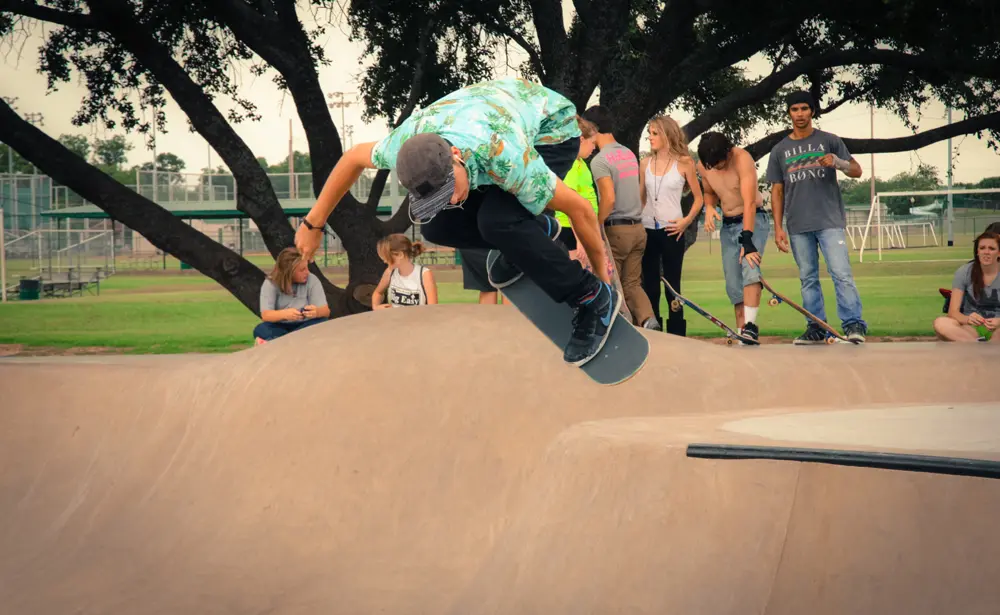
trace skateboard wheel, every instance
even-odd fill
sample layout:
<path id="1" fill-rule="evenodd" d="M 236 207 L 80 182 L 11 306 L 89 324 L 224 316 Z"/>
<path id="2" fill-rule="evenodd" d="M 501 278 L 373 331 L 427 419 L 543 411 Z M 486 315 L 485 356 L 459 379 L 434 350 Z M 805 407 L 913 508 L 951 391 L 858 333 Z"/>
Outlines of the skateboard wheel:
<path id="1" fill-rule="evenodd" d="M 670 302 L 670 307 L 673 312 L 678 312 L 681 308 L 681 304 L 679 300 L 675 299 Z"/>
<path id="2" fill-rule="evenodd" d="M 779 300 L 776 298 L 772 298 L 768 300 L 768 305 L 774 307 L 772 306 L 776 306 L 779 304 Z"/>
<path id="3" fill-rule="evenodd" d="M 727 338 L 728 339 L 726 341 L 727 345 L 732 345 L 734 342 L 735 341 L 731 338 Z"/>
<path id="4" fill-rule="evenodd" d="M 831 336 L 826 339 L 826 343 L 828 344 L 832 344 L 836 343 L 837 340 L 838 339 L 832 336 Z"/>

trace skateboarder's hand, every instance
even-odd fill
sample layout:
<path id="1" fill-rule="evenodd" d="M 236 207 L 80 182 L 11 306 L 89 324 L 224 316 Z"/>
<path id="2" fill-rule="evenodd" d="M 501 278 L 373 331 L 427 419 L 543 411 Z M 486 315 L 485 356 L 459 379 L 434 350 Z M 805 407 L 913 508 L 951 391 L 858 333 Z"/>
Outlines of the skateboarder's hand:
<path id="1" fill-rule="evenodd" d="M 715 220 L 721 220 L 722 217 L 718 210 L 713 207 L 706 210 L 704 227 L 706 232 L 710 233 L 715 231 Z"/>
<path id="2" fill-rule="evenodd" d="M 790 251 L 788 237 L 787 232 L 782 229 L 775 229 L 775 242 L 778 249 L 783 252 L 787 253 Z"/>
<path id="3" fill-rule="evenodd" d="M 748 255 L 745 255 L 745 248 L 741 247 L 740 254 L 740 261 L 741 263 L 745 257 L 747 262 L 751 267 L 758 267 L 761 261 L 761 256 L 759 252 L 754 252 Z"/>
<path id="4" fill-rule="evenodd" d="M 314 230 L 308 229 L 304 224 L 300 224 L 295 235 L 295 246 L 299 251 L 302 257 L 305 262 L 312 262 L 313 256 L 320 245 L 322 234 L 322 229 L 318 228 Z"/>

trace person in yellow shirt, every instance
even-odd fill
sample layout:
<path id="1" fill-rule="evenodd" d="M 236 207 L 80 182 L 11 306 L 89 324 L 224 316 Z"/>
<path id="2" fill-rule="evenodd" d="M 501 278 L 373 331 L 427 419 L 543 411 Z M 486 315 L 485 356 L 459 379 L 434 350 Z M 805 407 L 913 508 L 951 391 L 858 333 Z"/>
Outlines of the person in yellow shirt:
<path id="1" fill-rule="evenodd" d="M 599 210 L 598 197 L 594 186 L 593 177 L 586 159 L 591 156 L 596 146 L 595 137 L 597 130 L 595 124 L 584 120 L 580 123 L 582 133 L 578 155 L 564 181 L 567 186 L 588 200 L 594 209 L 596 215 Z M 584 269 L 593 273 L 593 268 L 587 255 L 576 235 L 568 216 L 562 212 L 554 211 L 554 215 L 562 227 L 558 239 L 566 246 L 571 258 L 580 262 Z M 622 292 L 620 282 L 615 270 L 614 263 L 603 229 L 599 229 L 605 242 L 607 255 L 606 268 L 609 278 L 620 294 Z M 622 302 L 620 311 L 631 320 L 626 304 Z"/>

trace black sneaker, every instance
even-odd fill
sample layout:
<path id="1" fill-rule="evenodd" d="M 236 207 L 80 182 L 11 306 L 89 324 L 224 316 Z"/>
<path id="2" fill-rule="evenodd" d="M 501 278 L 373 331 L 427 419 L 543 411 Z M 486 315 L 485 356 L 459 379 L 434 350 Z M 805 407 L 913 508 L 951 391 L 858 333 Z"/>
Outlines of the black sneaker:
<path id="1" fill-rule="evenodd" d="M 573 322 L 573 332 L 564 352 L 564 360 L 575 366 L 580 366 L 586 363 L 599 353 L 606 341 L 615 318 L 619 315 L 622 299 L 621 295 L 612 286 L 600 281 L 596 295 L 587 303 L 578 306 Z"/>
<path id="2" fill-rule="evenodd" d="M 759 329 L 757 325 L 752 322 L 747 322 L 744 326 L 741 332 L 743 337 L 751 339 L 753 344 L 759 344 L 758 340 L 759 338 Z"/>
<path id="3" fill-rule="evenodd" d="M 662 331 L 662 327 L 654 315 L 653 317 L 646 318 L 646 321 L 642 324 L 643 328 L 658 331 Z"/>
<path id="4" fill-rule="evenodd" d="M 810 324 L 807 327 L 804 333 L 793 340 L 793 344 L 798 345 L 805 345 L 826 344 L 827 332 L 817 326 Z"/>
<path id="5" fill-rule="evenodd" d="M 864 343 L 866 339 L 866 327 L 860 322 L 854 322 L 844 327 L 844 335 L 851 341 L 857 343 Z"/>
<path id="6" fill-rule="evenodd" d="M 517 266 L 512 263 L 501 253 L 497 250 L 491 250 L 487 257 L 487 268 L 488 280 L 493 287 L 499 289 L 509 286 L 521 278 L 523 273 Z M 544 214 L 539 214 L 536 219 L 549 238 L 555 241 L 561 232 L 561 225 L 555 217 Z"/>

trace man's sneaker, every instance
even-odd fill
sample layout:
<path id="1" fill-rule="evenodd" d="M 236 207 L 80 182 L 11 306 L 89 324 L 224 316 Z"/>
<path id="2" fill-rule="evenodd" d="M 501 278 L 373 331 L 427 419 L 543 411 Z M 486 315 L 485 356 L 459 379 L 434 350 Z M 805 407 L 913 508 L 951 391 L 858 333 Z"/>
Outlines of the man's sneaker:
<path id="1" fill-rule="evenodd" d="M 817 326 L 810 324 L 807 327 L 804 333 L 793 340 L 793 344 L 798 345 L 807 345 L 824 344 L 826 343 L 827 333 L 822 329 Z"/>
<path id="2" fill-rule="evenodd" d="M 487 257 L 487 263 L 493 262 L 487 272 L 489 282 L 495 288 L 500 289 L 509 286 L 521 278 L 523 273 L 520 269 L 506 258 L 503 254 L 496 250 L 491 250 Z M 556 240 L 561 232 L 561 225 L 555 217 L 545 214 L 540 214 L 535 218 L 550 239 Z"/>
<path id="3" fill-rule="evenodd" d="M 759 338 L 759 330 L 757 325 L 752 322 L 747 322 L 741 330 L 741 334 L 743 337 L 751 339 L 753 344 L 759 344 L 758 340 Z"/>
<path id="4" fill-rule="evenodd" d="M 577 308 L 577 312 L 572 322 L 573 330 L 571 337 L 564 351 L 564 360 L 575 366 L 580 366 L 586 363 L 599 353 L 606 341 L 615 318 L 618 317 L 622 299 L 621 295 L 611 286 L 603 282 L 599 282 L 596 292 Z"/>
<path id="5" fill-rule="evenodd" d="M 642 326 L 647 329 L 659 331 L 662 331 L 662 327 L 655 317 L 655 316 L 646 319 Z"/>
<path id="6" fill-rule="evenodd" d="M 864 343 L 866 339 L 866 328 L 861 322 L 854 322 L 844 327 L 845 336 L 851 341 L 857 343 Z"/>

